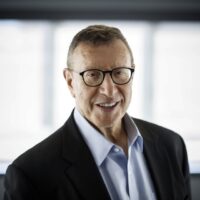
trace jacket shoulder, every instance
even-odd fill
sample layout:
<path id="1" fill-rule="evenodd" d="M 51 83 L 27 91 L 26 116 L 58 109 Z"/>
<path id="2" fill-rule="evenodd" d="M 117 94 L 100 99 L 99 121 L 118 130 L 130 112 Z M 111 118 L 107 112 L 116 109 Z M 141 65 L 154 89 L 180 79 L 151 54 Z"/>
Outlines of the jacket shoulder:
<path id="1" fill-rule="evenodd" d="M 13 162 L 14 165 L 18 166 L 22 166 L 26 168 L 28 168 L 30 164 L 30 163 L 34 163 L 43 164 L 52 160 L 59 154 L 62 142 L 62 135 L 63 129 L 62 127 L 56 131 L 43 140 L 26 151 L 16 158 Z"/>
<path id="2" fill-rule="evenodd" d="M 180 137 L 180 135 L 174 131 L 170 129 L 160 125 L 147 121 L 136 118 L 132 118 L 133 120 L 136 124 L 140 131 L 141 130 L 145 130 L 146 133 L 147 131 L 152 134 L 156 134 L 158 136 L 164 136 L 166 135 L 172 137 Z"/>
<path id="3" fill-rule="evenodd" d="M 73 136 L 73 132 L 75 127 L 73 116 L 72 113 L 71 115 L 68 119 L 63 126 L 58 129 L 43 140 L 26 151 L 17 158 L 15 159 L 13 163 L 17 165 L 24 165 L 35 162 L 47 163 L 53 161 L 55 161 L 56 158 L 60 158 L 63 146 L 63 142 L 64 138 L 65 140 L 67 139 L 71 140 L 70 136 Z"/>
<path id="4" fill-rule="evenodd" d="M 179 135 L 179 134 L 172 130 L 162 126 L 150 122 L 135 118 L 133 118 L 133 119 L 139 130 L 142 136 L 146 139 L 155 143 L 160 143 L 158 144 L 163 145 L 173 149 L 178 147 L 182 147 L 185 148 L 185 145 L 182 136 Z"/>

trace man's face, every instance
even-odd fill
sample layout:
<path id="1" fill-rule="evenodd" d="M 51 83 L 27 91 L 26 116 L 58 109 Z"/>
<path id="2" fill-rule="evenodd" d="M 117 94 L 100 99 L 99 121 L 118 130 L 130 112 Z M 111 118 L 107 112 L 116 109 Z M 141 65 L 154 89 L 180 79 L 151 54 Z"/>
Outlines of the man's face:
<path id="1" fill-rule="evenodd" d="M 82 78 L 79 74 L 72 71 L 67 71 L 65 74 L 67 83 L 71 92 L 75 99 L 76 105 L 77 108 L 82 115 L 93 124 L 100 129 L 103 128 L 111 128 L 120 124 L 123 117 L 126 112 L 130 102 L 132 93 L 132 80 L 128 83 L 124 85 L 118 85 L 114 83 L 111 78 L 110 74 L 106 74 L 103 82 L 100 86 L 94 87 L 90 87 L 85 84 Z M 84 43 L 80 43 L 76 48 L 73 53 L 71 58 L 72 60 L 72 68 L 77 72 L 81 72 L 90 69 L 111 70 L 118 67 L 131 67 L 131 60 L 130 55 L 127 48 L 121 40 L 116 40 L 112 42 L 113 43 L 96 46 Z"/>

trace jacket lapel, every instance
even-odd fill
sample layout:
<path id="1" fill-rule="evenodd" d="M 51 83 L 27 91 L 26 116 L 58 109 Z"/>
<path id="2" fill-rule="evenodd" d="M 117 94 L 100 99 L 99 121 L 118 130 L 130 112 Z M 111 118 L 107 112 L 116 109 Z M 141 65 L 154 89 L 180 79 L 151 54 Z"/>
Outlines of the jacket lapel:
<path id="1" fill-rule="evenodd" d="M 139 130 L 143 137 L 144 141 L 144 154 L 154 185 L 155 189 L 157 193 L 157 199 L 163 200 L 168 199 L 174 199 L 173 190 L 173 185 L 172 181 L 173 179 L 170 175 L 170 166 L 166 164 L 168 163 L 167 158 L 165 152 L 162 147 L 159 143 L 159 139 L 155 133 L 151 131 L 151 129 L 146 128 L 142 121 L 134 119 L 139 129 Z"/>
<path id="2" fill-rule="evenodd" d="M 65 171 L 66 175 L 71 181 L 74 186 L 83 198 L 89 200 L 100 200 L 104 199 L 106 200 L 110 200 L 110 198 L 99 171 L 97 167 L 90 151 L 84 141 L 75 123 L 73 117 L 73 113 L 66 123 L 63 128 L 63 157 L 69 164 Z"/>

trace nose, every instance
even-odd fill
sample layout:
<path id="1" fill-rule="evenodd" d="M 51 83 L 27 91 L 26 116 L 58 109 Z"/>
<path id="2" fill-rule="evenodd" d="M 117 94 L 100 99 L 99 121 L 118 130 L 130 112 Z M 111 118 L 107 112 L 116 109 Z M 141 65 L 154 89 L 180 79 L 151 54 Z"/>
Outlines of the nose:
<path id="1" fill-rule="evenodd" d="M 105 74 L 105 75 L 104 79 L 102 83 L 99 87 L 99 89 L 100 93 L 105 95 L 109 97 L 113 97 L 115 93 L 117 90 L 115 83 L 113 82 L 111 77 L 109 73 Z"/>

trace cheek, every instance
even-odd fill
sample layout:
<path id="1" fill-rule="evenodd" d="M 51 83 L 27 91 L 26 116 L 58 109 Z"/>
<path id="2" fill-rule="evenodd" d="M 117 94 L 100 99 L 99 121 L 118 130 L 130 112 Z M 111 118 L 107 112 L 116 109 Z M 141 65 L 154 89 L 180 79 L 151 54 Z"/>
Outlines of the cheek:
<path id="1" fill-rule="evenodd" d="M 123 96 L 124 100 L 126 103 L 129 102 L 130 102 L 132 95 L 132 88 L 130 87 L 123 87 L 123 89 L 122 87 L 120 91 Z"/>
<path id="2" fill-rule="evenodd" d="M 131 101 L 132 95 L 132 87 L 130 87 L 128 91 L 129 101 Z"/>
<path id="3" fill-rule="evenodd" d="M 128 89 L 124 92 L 125 104 L 124 105 L 126 110 L 127 110 L 130 104 L 132 97 L 132 89 L 130 88 L 126 88 Z"/>
<path id="4" fill-rule="evenodd" d="M 132 96 L 132 88 L 129 88 L 128 93 L 130 99 Z"/>
<path id="5" fill-rule="evenodd" d="M 83 92 L 82 93 L 83 89 L 83 85 L 82 81 L 78 79 L 74 79 L 73 82 L 73 90 L 75 97 L 75 98 L 79 98 L 79 96 L 81 96 Z"/>
<path id="6" fill-rule="evenodd" d="M 76 97 L 75 97 L 77 102 L 79 103 L 77 104 L 82 104 L 82 106 L 87 106 L 91 104 L 92 104 L 94 96 L 95 96 L 95 93 L 94 88 L 92 88 L 85 86 L 86 85 L 76 83 Z"/>

